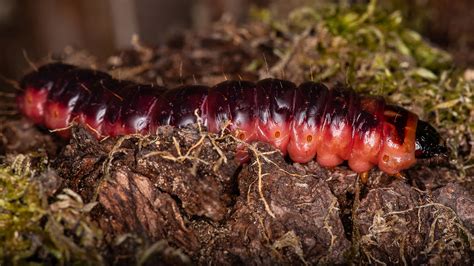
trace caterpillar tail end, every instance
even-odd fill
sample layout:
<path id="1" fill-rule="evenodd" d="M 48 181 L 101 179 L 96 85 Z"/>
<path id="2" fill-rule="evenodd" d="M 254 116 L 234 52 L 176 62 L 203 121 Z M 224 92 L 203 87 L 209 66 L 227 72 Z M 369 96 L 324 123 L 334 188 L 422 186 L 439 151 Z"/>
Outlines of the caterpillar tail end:
<path id="1" fill-rule="evenodd" d="M 415 157 L 421 159 L 431 158 L 441 156 L 447 156 L 448 149 L 442 142 L 442 140 L 439 134 L 434 127 L 433 127 L 428 123 L 424 121 L 419 120 L 417 125 L 415 143 Z"/>

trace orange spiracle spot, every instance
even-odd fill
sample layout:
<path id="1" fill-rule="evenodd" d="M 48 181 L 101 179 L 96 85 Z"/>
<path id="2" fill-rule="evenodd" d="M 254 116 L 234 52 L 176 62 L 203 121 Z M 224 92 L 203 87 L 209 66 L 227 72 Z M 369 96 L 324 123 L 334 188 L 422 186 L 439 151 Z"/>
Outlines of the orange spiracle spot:
<path id="1" fill-rule="evenodd" d="M 279 137 L 280 139 L 281 133 L 280 131 L 279 131 L 275 131 L 274 136 L 274 137 L 278 139 Z"/>

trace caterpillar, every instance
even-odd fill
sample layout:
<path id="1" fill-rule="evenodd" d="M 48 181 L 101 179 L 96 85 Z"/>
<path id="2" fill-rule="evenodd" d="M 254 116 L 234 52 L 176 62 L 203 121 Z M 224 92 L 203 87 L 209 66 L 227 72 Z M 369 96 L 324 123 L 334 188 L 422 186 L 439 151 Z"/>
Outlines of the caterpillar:
<path id="1" fill-rule="evenodd" d="M 440 143 L 440 136 L 430 124 L 418 119 L 417 115 L 401 107 L 387 104 L 382 97 L 358 95 L 351 89 L 338 85 L 330 89 L 321 83 L 306 82 L 298 86 L 288 80 L 266 79 L 255 82 L 229 80 L 211 87 L 199 85 L 186 85 L 172 89 L 151 85 L 137 84 L 133 82 L 114 79 L 106 73 L 60 63 L 51 63 L 43 66 L 22 78 L 20 85 L 22 89 L 16 99 L 19 111 L 35 123 L 52 130 L 67 128 L 70 123 L 74 122 L 86 125 L 94 131 L 98 138 L 136 133 L 143 134 L 153 133 L 159 126 L 167 125 L 182 127 L 197 122 L 196 109 L 209 132 L 218 132 L 226 125 L 235 136 L 246 142 L 262 141 L 269 143 L 296 162 L 304 163 L 314 159 L 323 167 L 333 167 L 347 161 L 350 168 L 356 172 L 363 173 L 376 166 L 387 174 L 395 174 L 414 165 L 418 158 L 427 158 L 446 153 L 446 148 Z M 69 130 L 58 130 L 60 135 L 68 138 Z"/>

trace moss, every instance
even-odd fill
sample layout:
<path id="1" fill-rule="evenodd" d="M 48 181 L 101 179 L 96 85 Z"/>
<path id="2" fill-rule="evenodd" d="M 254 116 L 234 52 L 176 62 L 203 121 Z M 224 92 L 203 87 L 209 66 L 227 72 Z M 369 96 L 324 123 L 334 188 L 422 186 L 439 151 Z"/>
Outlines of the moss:
<path id="1" fill-rule="evenodd" d="M 0 260 L 2 264 L 10 264 L 17 265 L 32 264 L 39 261 L 43 262 L 66 263 L 70 262 L 94 264 L 101 263 L 102 259 L 99 253 L 101 238 L 101 233 L 91 222 L 87 215 L 95 204 L 84 204 L 79 196 L 70 190 L 65 190 L 49 202 L 44 187 L 33 169 L 41 169 L 41 166 L 32 167 L 30 158 L 23 155 L 18 155 L 10 166 L 0 166 L 0 243 Z"/>

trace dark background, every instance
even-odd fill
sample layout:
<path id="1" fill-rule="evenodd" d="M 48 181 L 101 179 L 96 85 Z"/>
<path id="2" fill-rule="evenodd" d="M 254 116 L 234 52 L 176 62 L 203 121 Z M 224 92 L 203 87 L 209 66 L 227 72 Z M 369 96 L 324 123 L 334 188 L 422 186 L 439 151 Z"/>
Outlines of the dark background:
<path id="1" fill-rule="evenodd" d="M 128 47 L 133 34 L 137 33 L 142 41 L 149 44 L 157 44 L 164 41 L 170 34 L 187 29 L 203 31 L 225 14 L 240 23 L 244 23 L 248 18 L 248 10 L 254 6 L 271 8 L 278 15 L 283 16 L 294 7 L 307 3 L 320 5 L 326 2 L 335 2 L 343 6 L 366 1 L 266 0 L 39 0 L 0 0 L 0 75 L 9 78 L 18 78 L 28 67 L 28 60 L 35 61 L 63 51 L 69 47 L 84 49 L 100 59 L 105 58 L 121 49 Z M 474 67 L 474 0 L 392 0 L 390 1 L 379 1 L 379 6 L 391 10 L 399 9 L 403 12 L 407 25 L 423 33 L 425 37 L 437 45 L 450 51 L 459 65 L 467 67 Z"/>

